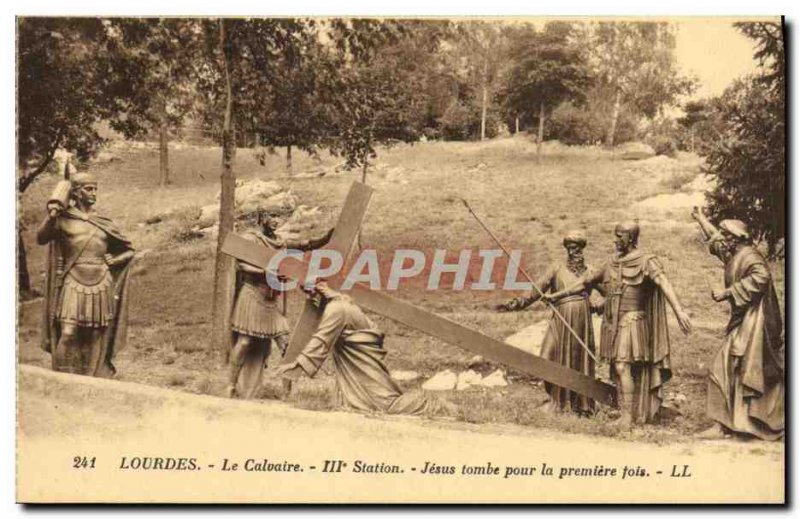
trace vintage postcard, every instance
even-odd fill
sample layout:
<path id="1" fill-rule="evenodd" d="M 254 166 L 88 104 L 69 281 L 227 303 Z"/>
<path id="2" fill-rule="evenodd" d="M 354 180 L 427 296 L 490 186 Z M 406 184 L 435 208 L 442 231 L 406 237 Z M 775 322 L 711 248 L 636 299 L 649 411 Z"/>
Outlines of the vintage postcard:
<path id="1" fill-rule="evenodd" d="M 786 502 L 785 347 L 786 154 L 784 21 L 781 17 L 567 18 L 328 18 L 18 17 L 16 21 L 17 221 L 17 352 L 16 501 L 23 503 L 209 503 L 782 504 Z"/>

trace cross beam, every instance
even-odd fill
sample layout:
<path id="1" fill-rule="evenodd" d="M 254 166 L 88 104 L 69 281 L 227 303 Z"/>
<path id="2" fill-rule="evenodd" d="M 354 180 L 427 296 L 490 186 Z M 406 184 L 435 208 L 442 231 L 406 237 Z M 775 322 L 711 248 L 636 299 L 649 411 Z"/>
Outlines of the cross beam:
<path id="1" fill-rule="evenodd" d="M 343 208 L 328 244 L 324 248 L 338 251 L 343 259 L 343 266 L 347 263 L 347 259 L 355 243 L 360 228 L 366 213 L 373 189 L 362 183 L 353 182 L 345 200 Z M 321 313 L 318 308 L 306 300 L 301 314 L 292 332 L 287 350 L 282 363 L 293 362 L 311 338 L 321 320 Z M 268 263 L 261 263 L 260 268 Z M 298 280 L 303 283 L 303 278 Z"/>
<path id="2" fill-rule="evenodd" d="M 367 285 L 357 283 L 347 293 L 359 306 L 466 350 L 479 354 L 488 359 L 573 391 L 607 405 L 616 405 L 614 387 L 557 363 L 531 354 L 455 322 L 383 293 L 371 290 Z M 229 234 L 221 251 L 264 270 L 276 251 L 269 250 L 233 234 Z M 332 248 L 352 242 L 363 217 L 369 196 L 364 201 L 363 194 L 353 196 L 358 205 L 347 206 L 356 188 L 352 188 L 338 223 L 343 225 L 341 233 L 337 224 L 333 237 L 342 236 L 342 241 L 336 242 L 332 239 Z M 292 342 L 283 362 L 290 362 L 295 359 L 315 331 L 321 317 L 318 309 L 308 302 L 292 335 Z M 280 262 L 279 273 L 289 279 L 303 283 L 308 265 L 298 258 L 286 257 Z M 335 289 L 336 280 L 330 280 Z M 353 237 L 349 242 L 344 239 Z"/>

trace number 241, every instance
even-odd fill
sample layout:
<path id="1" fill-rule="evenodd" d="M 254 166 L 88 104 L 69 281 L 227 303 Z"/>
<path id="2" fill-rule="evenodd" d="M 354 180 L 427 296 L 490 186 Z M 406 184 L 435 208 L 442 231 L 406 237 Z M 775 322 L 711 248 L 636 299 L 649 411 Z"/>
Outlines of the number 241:
<path id="1" fill-rule="evenodd" d="M 80 468 L 85 468 L 94 469 L 95 465 L 96 457 L 89 458 L 84 456 L 77 456 L 73 458 L 73 468 L 77 469 Z"/>

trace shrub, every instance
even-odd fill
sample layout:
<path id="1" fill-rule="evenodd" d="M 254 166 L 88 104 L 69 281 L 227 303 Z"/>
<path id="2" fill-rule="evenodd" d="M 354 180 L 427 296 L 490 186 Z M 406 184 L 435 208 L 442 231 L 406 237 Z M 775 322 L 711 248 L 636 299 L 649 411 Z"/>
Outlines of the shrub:
<path id="1" fill-rule="evenodd" d="M 659 117 L 650 122 L 644 137 L 644 141 L 652 147 L 656 155 L 663 155 L 671 157 L 675 156 L 679 148 L 680 134 L 683 132 L 674 119 L 663 117 Z"/>
<path id="2" fill-rule="evenodd" d="M 556 139 L 565 144 L 569 145 L 592 144 L 603 139 L 603 129 L 596 117 L 586 110 L 576 107 L 570 103 L 562 103 L 553 112 L 549 122 L 546 126 L 546 138 Z"/>
<path id="3" fill-rule="evenodd" d="M 441 135 L 445 140 L 467 140 L 480 138 L 481 116 L 481 108 L 480 103 L 467 103 L 459 101 L 455 101 L 446 109 L 444 114 L 438 119 Z M 502 122 L 496 110 L 488 109 L 486 116 L 485 134 L 488 139 L 498 136 L 498 129 Z"/>
<path id="4" fill-rule="evenodd" d="M 441 127 L 441 134 L 447 140 L 465 140 L 469 137 L 470 131 L 469 127 L 470 125 L 469 118 L 470 120 L 469 109 L 465 105 L 459 102 L 453 102 L 445 111 L 439 120 Z"/>
<path id="5" fill-rule="evenodd" d="M 620 112 L 617 123 L 615 134 L 615 145 L 638 140 L 639 136 L 639 118 L 630 112 L 624 110 Z"/>
<path id="6" fill-rule="evenodd" d="M 567 102 L 560 105 L 555 109 L 545 127 L 546 139 L 557 139 L 561 142 L 568 145 L 590 145 L 602 143 L 609 129 L 611 114 L 604 110 L 597 108 L 593 108 L 588 105 L 584 106 L 577 106 Z M 638 118 L 623 108 L 619 114 L 615 131 L 615 145 L 635 140 L 638 133 Z"/>
<path id="7" fill-rule="evenodd" d="M 678 151 L 678 147 L 675 138 L 665 135 L 657 135 L 652 138 L 649 143 L 652 147 L 656 155 L 664 155 L 670 157 L 674 157 Z"/>

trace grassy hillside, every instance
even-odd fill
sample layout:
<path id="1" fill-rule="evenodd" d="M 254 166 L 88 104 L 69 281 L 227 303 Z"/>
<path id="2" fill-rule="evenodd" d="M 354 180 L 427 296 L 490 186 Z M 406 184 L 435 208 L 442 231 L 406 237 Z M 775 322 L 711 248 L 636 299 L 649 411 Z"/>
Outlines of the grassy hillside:
<path id="1" fill-rule="evenodd" d="M 674 377 L 667 387 L 668 397 L 686 396 L 679 415 L 658 426 L 648 426 L 633 434 L 657 441 L 670 441 L 709 425 L 703 415 L 705 391 L 705 364 L 722 340 L 728 309 L 710 299 L 708 283 L 721 283 L 721 265 L 706 252 L 685 204 L 699 195 L 691 191 L 698 181 L 700 161 L 688 155 L 675 160 L 662 157 L 635 162 L 624 161 L 603 150 L 546 144 L 544 158 L 537 162 L 534 143 L 520 137 L 480 143 L 425 143 L 382 150 L 367 182 L 376 189 L 363 229 L 362 245 L 389 259 L 396 248 L 448 249 L 454 258 L 462 248 L 495 247 L 459 202 L 465 197 L 509 247 L 524 250 L 524 266 L 534 275 L 565 256 L 560 240 L 566 230 L 583 227 L 588 235 L 587 262 L 599 265 L 613 249 L 612 232 L 616 220 L 638 216 L 642 229 L 640 247 L 660 256 L 677 292 L 694 318 L 695 332 L 688 338 L 680 334 L 674 319 L 670 318 Z M 203 393 L 222 395 L 226 373 L 217 357 L 207 355 L 215 239 L 179 240 L 175 238 L 190 225 L 189 215 L 204 205 L 215 202 L 221 156 L 219 149 L 177 149 L 170 152 L 174 184 L 158 189 L 158 153 L 148 149 L 116 149 L 117 160 L 92 167 L 100 179 L 98 210 L 118 222 L 139 249 L 152 249 L 138 268 L 131 309 L 129 346 L 116 359 L 121 379 Z M 547 397 L 537 380 L 511 374 L 512 385 L 501 389 L 476 389 L 442 395 L 460 406 L 459 421 L 509 423 L 611 435 L 609 412 L 591 421 L 570 416 L 549 416 L 535 407 Z M 425 277 L 401 285 L 398 296 L 500 339 L 548 315 L 541 306 L 513 314 L 495 314 L 489 307 L 514 293 L 440 290 L 426 292 Z M 239 150 L 236 159 L 237 177 L 276 180 L 296 193 L 302 204 L 321 207 L 330 225 L 335 223 L 339 207 L 356 172 L 304 178 L 286 177 L 282 157 L 270 156 L 265 167 L 255 161 L 250 150 Z M 446 368 L 464 369 L 473 355 L 376 316 L 388 335 L 389 369 L 416 369 L 424 378 Z M 44 255 L 32 236 L 43 214 L 44 201 L 57 179 L 46 177 L 31 187 L 22 199 L 21 214 L 33 283 L 41 287 Z M 39 350 L 37 341 L 40 301 L 34 300 L 21 305 L 19 362 L 48 366 L 50 357 Z M 302 407 L 327 408 L 333 377 L 322 373 L 316 380 L 301 379 L 289 400 Z M 315 159 L 300 155 L 294 159 L 294 175 L 333 170 L 339 160 L 326 156 Z M 289 296 L 289 322 L 294 321 L 303 302 L 300 293 Z M 783 263 L 772 268 L 783 300 Z M 263 397 L 277 398 L 279 383 L 266 386 Z M 144 224 L 148 217 L 168 213 L 159 224 Z M 470 273 L 477 280 L 477 261 Z"/>

